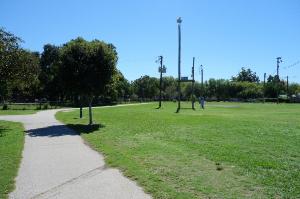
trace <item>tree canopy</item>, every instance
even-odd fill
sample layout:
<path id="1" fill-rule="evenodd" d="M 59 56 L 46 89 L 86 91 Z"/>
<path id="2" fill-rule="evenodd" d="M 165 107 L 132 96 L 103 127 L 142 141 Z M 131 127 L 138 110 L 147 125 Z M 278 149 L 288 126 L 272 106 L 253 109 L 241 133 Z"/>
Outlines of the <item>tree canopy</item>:
<path id="1" fill-rule="evenodd" d="M 31 91 L 30 87 L 38 83 L 37 75 L 39 74 L 39 57 L 38 53 L 31 52 L 27 50 L 20 48 L 20 43 L 22 40 L 11 33 L 7 32 L 2 28 L 0 28 L 0 90 L 0 94 L 3 101 L 10 95 L 12 95 L 13 90 L 23 90 L 25 94 Z"/>
<path id="2" fill-rule="evenodd" d="M 118 58 L 116 50 L 114 46 L 98 40 L 94 40 L 89 42 L 79 37 L 63 45 L 61 49 L 60 58 L 60 67 L 63 85 L 65 89 L 69 94 L 77 96 L 83 96 L 88 98 L 90 108 L 94 96 L 99 95 L 104 93 L 106 87 L 110 82 L 113 76 L 116 72 L 116 66 Z M 89 123 L 92 123 L 91 119 Z"/>
<path id="3" fill-rule="evenodd" d="M 132 100 L 153 100 L 158 99 L 159 93 L 159 78 L 145 75 L 132 81 L 128 81 L 121 71 L 117 69 L 118 54 L 116 48 L 113 44 L 98 40 L 87 41 L 80 37 L 58 46 L 51 44 L 46 44 L 41 54 L 23 49 L 20 44 L 22 40 L 16 36 L 0 27 L 0 96 L 2 101 L 16 101 L 20 102 L 35 101 L 35 99 L 44 99 L 69 105 L 81 106 L 91 105 L 92 100 L 98 104 L 116 103 L 117 101 Z M 230 79 L 217 79 L 211 78 L 204 82 L 203 86 L 196 81 L 194 89 L 196 97 L 204 95 L 205 97 L 218 100 L 239 99 L 262 98 L 260 97 L 273 98 L 277 98 L 278 95 L 299 96 L 300 90 L 300 85 L 296 83 L 290 83 L 289 89 L 286 81 L 277 76 L 269 76 L 266 83 L 259 82 L 259 79 L 255 72 L 248 68 L 243 67 L 237 75 Z M 177 87 L 177 79 L 171 76 L 165 76 L 162 82 L 162 96 L 164 100 L 175 100 L 178 94 Z M 181 83 L 182 100 L 192 99 L 192 87 L 190 83 Z"/>
<path id="4" fill-rule="evenodd" d="M 242 66 L 241 70 L 236 77 L 232 77 L 233 82 L 234 81 L 243 82 L 259 82 L 259 78 L 256 74 L 256 73 L 251 70 L 250 68 L 247 69 L 243 67 Z"/>

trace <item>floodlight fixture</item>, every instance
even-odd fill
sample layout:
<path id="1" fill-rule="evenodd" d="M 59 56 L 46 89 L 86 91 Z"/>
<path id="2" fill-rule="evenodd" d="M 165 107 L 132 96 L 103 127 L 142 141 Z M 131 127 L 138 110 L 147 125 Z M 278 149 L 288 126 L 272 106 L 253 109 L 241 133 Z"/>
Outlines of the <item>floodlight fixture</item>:
<path id="1" fill-rule="evenodd" d="M 178 16 L 177 21 L 178 24 L 182 23 L 182 20 L 180 16 L 179 18 Z"/>

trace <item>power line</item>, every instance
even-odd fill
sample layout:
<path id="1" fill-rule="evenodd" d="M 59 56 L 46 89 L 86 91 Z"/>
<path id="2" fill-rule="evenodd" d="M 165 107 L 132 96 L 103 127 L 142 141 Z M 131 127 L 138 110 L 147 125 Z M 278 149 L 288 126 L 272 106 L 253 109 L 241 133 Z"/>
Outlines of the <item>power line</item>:
<path id="1" fill-rule="evenodd" d="M 300 64 L 300 60 L 299 60 L 295 62 L 294 63 L 287 66 L 281 67 L 281 68 L 285 70 L 293 67 L 299 64 Z M 275 75 L 279 73 L 278 69 L 279 70 L 279 65 L 278 64 L 282 62 L 282 60 L 280 59 L 278 60 L 278 58 L 280 58 L 282 57 L 278 57 L 277 59 L 277 67 L 276 71 L 275 69 L 272 74 Z M 279 63 L 278 62 L 279 61 Z"/>
<path id="2" fill-rule="evenodd" d="M 286 69 L 291 68 L 299 64 L 300 64 L 300 60 L 298 60 L 298 61 L 293 63 L 293 64 L 283 67 L 281 68 Z"/>

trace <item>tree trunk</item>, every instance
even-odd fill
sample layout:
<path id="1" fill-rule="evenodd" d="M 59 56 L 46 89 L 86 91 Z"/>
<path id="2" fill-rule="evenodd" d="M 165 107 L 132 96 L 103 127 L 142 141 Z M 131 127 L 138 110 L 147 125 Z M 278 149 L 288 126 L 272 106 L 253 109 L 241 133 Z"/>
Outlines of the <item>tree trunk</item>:
<path id="1" fill-rule="evenodd" d="M 82 104 L 80 104 L 80 118 L 82 118 Z"/>
<path id="2" fill-rule="evenodd" d="M 81 119 L 83 115 L 82 112 L 82 101 L 80 96 L 78 97 L 80 109 L 80 119 Z"/>
<path id="3" fill-rule="evenodd" d="M 89 107 L 89 125 L 92 125 L 93 124 L 92 113 L 92 105 L 93 97 L 90 98 Z"/>

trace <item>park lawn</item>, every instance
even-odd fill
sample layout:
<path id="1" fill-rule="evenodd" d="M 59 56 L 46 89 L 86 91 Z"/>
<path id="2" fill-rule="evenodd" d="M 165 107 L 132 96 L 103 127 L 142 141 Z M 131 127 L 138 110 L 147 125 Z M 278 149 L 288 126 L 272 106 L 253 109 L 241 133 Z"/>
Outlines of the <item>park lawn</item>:
<path id="1" fill-rule="evenodd" d="M 172 103 L 163 103 L 163 109 L 156 109 L 157 104 L 93 109 L 95 122 L 99 124 L 89 128 L 85 125 L 88 121 L 86 109 L 83 119 L 78 119 L 79 111 L 65 112 L 58 112 L 57 118 L 79 132 L 84 139 L 95 149 L 104 153 L 108 165 L 120 168 L 125 175 L 135 180 L 148 192 L 155 198 L 300 198 L 300 104 L 258 104 L 236 103 L 208 103 L 205 110 L 200 110 L 197 103 L 197 110 L 182 109 L 179 115 L 175 113 L 178 104 Z M 183 103 L 182 107 L 190 107 L 190 104 Z"/>
<path id="2" fill-rule="evenodd" d="M 21 123 L 9 122 L 4 121 L 0 121 L 0 198 L 7 198 L 9 192 L 11 192 L 14 188 L 14 180 L 17 174 L 22 155 L 22 153 L 24 142 L 24 129 Z"/>
<path id="3" fill-rule="evenodd" d="M 0 110 L 0 115 L 22 115 L 29 114 L 33 114 L 37 112 L 36 110 Z"/>

